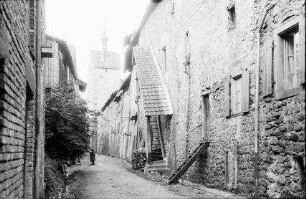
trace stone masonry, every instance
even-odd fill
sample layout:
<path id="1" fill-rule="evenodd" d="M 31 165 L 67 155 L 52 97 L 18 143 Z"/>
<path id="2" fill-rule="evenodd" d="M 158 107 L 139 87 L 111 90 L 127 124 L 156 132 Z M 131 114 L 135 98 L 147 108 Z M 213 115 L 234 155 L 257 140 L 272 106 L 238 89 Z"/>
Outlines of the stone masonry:
<path id="1" fill-rule="evenodd" d="M 38 93 L 43 94 L 42 90 L 37 91 L 35 74 L 36 64 L 35 38 L 37 29 L 36 24 L 36 9 L 37 1 L 32 0 L 28 1 L 11 1 L 1 0 L 0 3 L 0 198 L 33 198 L 37 195 L 43 197 L 44 186 L 43 177 L 43 162 L 36 162 L 35 158 L 43 159 L 43 136 L 37 137 L 36 126 L 36 105 L 35 97 Z M 43 42 L 44 30 L 44 16 L 43 1 L 41 1 L 42 8 L 40 11 L 42 15 L 42 33 L 39 37 Z M 41 121 L 40 131 L 43 131 L 43 125 Z M 36 140 L 40 140 L 41 145 L 37 145 Z"/>
<path id="2" fill-rule="evenodd" d="M 284 97 L 279 97 L 276 88 L 277 83 L 275 59 L 273 47 L 267 47 L 269 40 L 273 40 L 276 31 L 281 27 L 304 16 L 305 2 L 297 0 L 293 1 L 286 0 L 282 1 L 209 1 L 195 0 L 187 1 L 165 0 L 160 2 L 147 21 L 140 33 L 138 45 L 151 47 L 156 55 L 166 84 L 169 91 L 174 113 L 171 119 L 170 130 L 166 144 L 167 153 L 172 154 L 168 159 L 172 170 L 182 162 L 192 151 L 203 137 L 210 141 L 209 151 L 196 161 L 182 179 L 204 184 L 209 187 L 238 191 L 250 196 L 256 192 L 255 180 L 254 176 L 258 175 L 259 183 L 257 192 L 263 197 L 281 197 L 287 194 L 296 197 L 302 197 L 305 190 L 303 173 L 305 150 L 305 111 L 305 86 L 298 85 L 296 91 Z M 258 146 L 259 158 L 257 162 L 254 150 L 255 123 L 256 67 L 260 64 L 259 115 L 259 141 Z M 240 78 L 242 82 L 241 109 L 237 114 L 234 110 L 234 101 L 232 97 L 239 88 L 235 86 L 235 80 Z M 260 43 L 260 63 L 257 62 L 258 48 L 258 31 L 266 9 L 270 9 L 262 28 Z M 271 78 L 270 82 L 272 90 L 267 96 L 264 92 L 267 83 L 267 78 Z M 265 74 L 269 67 L 267 63 L 271 60 L 273 70 L 269 77 Z M 305 22 L 300 22 L 299 29 L 301 40 L 305 42 L 302 32 Z M 258 174 L 255 171 L 255 165 L 258 161 Z M 301 42 L 301 50 L 305 49 L 305 43 Z M 210 114 L 205 114 L 208 108 Z M 230 98 L 232 105 L 228 104 Z"/>
<path id="3" fill-rule="evenodd" d="M 140 48 L 148 48 L 152 50 L 169 94 L 173 110 L 173 115 L 160 115 L 167 163 L 171 174 L 192 152 L 202 139 L 210 142 L 208 151 L 197 159 L 182 178 L 209 187 L 237 192 L 247 196 L 258 195 L 262 197 L 280 198 L 287 197 L 301 198 L 305 193 L 305 61 L 305 2 L 300 0 L 268 1 L 237 0 L 215 1 L 191 0 L 187 1 L 171 0 L 155 1 L 152 12 L 147 15 L 138 30 L 139 38 L 133 39 L 126 53 L 131 53 L 134 40 Z M 134 60 L 127 57 L 125 69 L 133 74 L 128 89 L 117 91 L 115 99 L 111 99 L 101 117 L 107 118 L 107 122 L 101 122 L 102 153 L 115 154 L 122 158 L 130 154 L 132 146 L 144 147 L 148 150 L 152 137 L 148 131 L 144 108 L 145 102 L 138 89 L 139 84 L 135 68 Z M 285 35 L 290 31 L 297 35 L 295 41 L 295 63 L 297 68 L 296 85 L 288 90 L 284 89 L 287 85 L 282 84 L 284 77 L 284 66 L 280 44 L 286 40 Z M 138 107 L 136 129 L 130 128 L 130 124 L 135 125 L 128 110 L 136 105 Z M 131 140 L 124 137 L 131 136 Z"/>

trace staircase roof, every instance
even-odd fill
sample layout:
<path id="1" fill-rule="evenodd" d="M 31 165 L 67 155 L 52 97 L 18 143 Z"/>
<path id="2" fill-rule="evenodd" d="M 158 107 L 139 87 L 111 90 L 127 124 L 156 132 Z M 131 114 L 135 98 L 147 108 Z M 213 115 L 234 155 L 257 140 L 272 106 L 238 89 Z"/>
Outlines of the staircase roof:
<path id="1" fill-rule="evenodd" d="M 138 81 L 139 81 L 140 93 L 143 99 L 144 106 L 145 112 L 145 116 L 164 115 L 172 115 L 173 113 L 172 107 L 169 95 L 165 85 L 161 76 L 161 73 L 150 47 L 140 47 L 138 46 L 133 49 L 137 71 Z"/>

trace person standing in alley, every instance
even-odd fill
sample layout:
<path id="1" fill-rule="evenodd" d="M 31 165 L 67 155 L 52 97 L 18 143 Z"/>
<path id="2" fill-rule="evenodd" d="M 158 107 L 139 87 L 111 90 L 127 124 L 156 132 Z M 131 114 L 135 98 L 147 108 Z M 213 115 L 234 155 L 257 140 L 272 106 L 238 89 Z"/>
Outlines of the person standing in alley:
<path id="1" fill-rule="evenodd" d="M 91 165 L 95 165 L 95 152 L 92 148 L 90 151 L 90 162 L 93 164 Z"/>

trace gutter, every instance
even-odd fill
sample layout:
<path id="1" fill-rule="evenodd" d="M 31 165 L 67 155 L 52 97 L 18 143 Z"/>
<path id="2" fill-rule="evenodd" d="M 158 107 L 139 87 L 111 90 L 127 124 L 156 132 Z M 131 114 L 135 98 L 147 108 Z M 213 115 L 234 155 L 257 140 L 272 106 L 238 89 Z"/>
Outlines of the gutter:
<path id="1" fill-rule="evenodd" d="M 254 149 L 254 153 L 255 157 L 254 168 L 255 188 L 255 195 L 258 196 L 258 192 L 259 172 L 258 164 L 259 160 L 258 145 L 259 125 L 259 85 L 260 65 L 260 39 L 261 31 L 265 22 L 266 18 L 266 17 L 272 6 L 270 6 L 265 12 L 264 16 L 259 27 L 258 32 L 258 39 L 257 44 L 258 42 L 257 51 L 258 51 L 257 58 L 257 63 L 256 74 L 256 82 L 255 101 L 255 130 Z"/>

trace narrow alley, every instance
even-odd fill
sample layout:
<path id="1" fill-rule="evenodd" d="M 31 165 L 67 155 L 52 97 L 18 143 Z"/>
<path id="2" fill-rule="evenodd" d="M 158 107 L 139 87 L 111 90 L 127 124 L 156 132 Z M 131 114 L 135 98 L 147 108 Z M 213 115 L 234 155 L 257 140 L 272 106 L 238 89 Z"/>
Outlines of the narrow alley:
<path id="1" fill-rule="evenodd" d="M 230 195 L 225 196 L 223 192 L 215 193 L 210 193 L 206 191 L 179 184 L 168 186 L 162 183 L 149 180 L 129 171 L 126 165 L 122 160 L 102 155 L 96 155 L 96 159 L 97 161 L 95 165 L 90 165 L 88 161 L 81 166 L 72 168 L 67 182 L 66 195 L 68 199 L 91 199 L 114 198 L 192 198 L 229 198 Z"/>
<path id="2" fill-rule="evenodd" d="M 0 0 L 0 199 L 69 199 L 136 198 L 244 198 L 252 199 L 306 198 L 305 96 L 306 76 L 305 0 L 118 0 L 114 1 L 100 0 Z"/>

